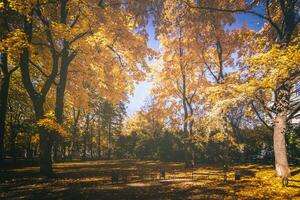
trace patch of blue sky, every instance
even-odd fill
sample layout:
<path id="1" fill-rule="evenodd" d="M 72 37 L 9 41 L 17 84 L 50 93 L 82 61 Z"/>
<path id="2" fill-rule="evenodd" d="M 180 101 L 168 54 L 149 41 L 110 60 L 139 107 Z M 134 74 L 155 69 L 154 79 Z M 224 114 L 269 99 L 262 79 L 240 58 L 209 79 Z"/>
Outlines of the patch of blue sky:
<path id="1" fill-rule="evenodd" d="M 128 116 L 132 116 L 145 104 L 146 100 L 150 98 L 151 89 L 153 85 L 153 83 L 150 79 L 150 77 L 147 77 L 146 80 L 135 84 L 135 87 L 133 95 L 129 97 L 129 102 L 127 105 L 127 112 Z M 153 25 L 153 20 L 151 17 L 146 27 L 147 32 L 149 37 L 148 42 L 148 46 L 153 49 L 153 50 L 158 51 L 159 47 L 159 41 L 155 39 L 155 29 Z M 156 59 L 151 60 L 147 60 L 147 61 L 149 65 L 156 61 L 155 60 Z"/>

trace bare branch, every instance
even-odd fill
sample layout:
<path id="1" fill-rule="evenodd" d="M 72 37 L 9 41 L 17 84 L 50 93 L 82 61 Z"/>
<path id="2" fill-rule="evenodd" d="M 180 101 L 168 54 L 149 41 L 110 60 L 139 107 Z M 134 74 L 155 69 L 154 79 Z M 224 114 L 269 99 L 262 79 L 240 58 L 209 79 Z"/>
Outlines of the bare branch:
<path id="1" fill-rule="evenodd" d="M 253 109 L 259 119 L 268 129 L 273 130 L 273 128 L 268 125 L 262 118 L 256 108 L 254 104 L 253 103 L 252 101 L 251 103 L 252 109 Z"/>

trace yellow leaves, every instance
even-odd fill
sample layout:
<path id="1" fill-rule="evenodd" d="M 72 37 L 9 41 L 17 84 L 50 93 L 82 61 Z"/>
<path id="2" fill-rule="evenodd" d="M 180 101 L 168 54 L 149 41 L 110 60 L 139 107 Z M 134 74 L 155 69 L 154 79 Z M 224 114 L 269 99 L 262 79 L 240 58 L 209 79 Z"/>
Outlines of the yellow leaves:
<path id="1" fill-rule="evenodd" d="M 37 3 L 37 0 L 8 0 L 9 6 L 11 9 L 21 14 L 22 14 L 26 15 L 30 13 L 33 5 Z"/>
<path id="2" fill-rule="evenodd" d="M 4 3 L 2 2 L 0 2 L 0 10 L 4 8 Z"/>
<path id="3" fill-rule="evenodd" d="M 215 134 L 215 135 L 211 137 L 211 140 L 215 142 L 223 142 L 225 138 L 224 135 L 225 134 L 220 133 L 219 133 Z"/>
<path id="4" fill-rule="evenodd" d="M 14 31 L 9 33 L 6 38 L 1 41 L 0 42 L 0 50 L 1 52 L 5 52 L 8 56 L 8 62 L 13 65 L 15 65 L 18 61 L 23 48 L 25 48 L 28 46 L 27 39 L 25 33 L 20 30 L 21 29 L 17 29 Z"/>
<path id="5" fill-rule="evenodd" d="M 150 58 L 154 55 L 154 51 L 147 47 L 146 38 L 143 36 L 134 32 L 133 27 L 136 26 L 136 18 L 131 14 L 124 10 L 112 9 L 110 7 L 101 10 L 101 19 L 98 24 L 94 28 L 94 32 L 83 40 L 77 47 L 80 51 L 72 64 L 72 68 L 80 71 L 81 76 L 79 78 L 88 81 L 91 90 L 97 90 L 103 98 L 108 100 L 114 104 L 127 99 L 128 93 L 132 93 L 134 87 L 134 83 L 145 79 L 146 73 L 148 70 L 148 66 L 145 59 Z M 70 78 L 76 82 L 78 81 L 78 76 Z"/>
<path id="6" fill-rule="evenodd" d="M 31 136 L 31 143 L 36 144 L 38 144 L 40 139 L 38 134 L 34 134 L 32 135 Z"/>
<path id="7" fill-rule="evenodd" d="M 50 112 L 50 113 L 45 114 L 45 118 L 38 120 L 37 125 L 41 127 L 43 127 L 49 131 L 54 132 L 65 138 L 69 136 L 69 133 L 59 124 L 56 121 L 53 113 Z"/>
<path id="8" fill-rule="evenodd" d="M 11 54 L 13 52 L 20 52 L 21 49 L 27 47 L 27 39 L 25 33 L 20 30 L 21 29 L 17 29 L 14 31 L 9 33 L 7 37 L 3 40 L 1 41 L 0 45 L 0 49 L 1 51 L 5 51 L 9 53 L 10 50 Z"/>
<path id="9" fill-rule="evenodd" d="M 273 44 L 269 50 L 265 51 L 266 41 L 262 40 L 258 40 L 257 43 L 259 48 L 257 54 L 253 56 L 244 59 L 245 64 L 249 66 L 249 80 L 247 84 L 250 85 L 255 86 L 256 89 L 269 88 L 276 88 L 279 83 L 287 79 L 293 71 L 299 69 L 300 51 L 299 36 L 294 39 L 294 41 L 286 48 L 285 48 L 278 44 Z M 252 92 L 256 92 L 255 90 Z"/>

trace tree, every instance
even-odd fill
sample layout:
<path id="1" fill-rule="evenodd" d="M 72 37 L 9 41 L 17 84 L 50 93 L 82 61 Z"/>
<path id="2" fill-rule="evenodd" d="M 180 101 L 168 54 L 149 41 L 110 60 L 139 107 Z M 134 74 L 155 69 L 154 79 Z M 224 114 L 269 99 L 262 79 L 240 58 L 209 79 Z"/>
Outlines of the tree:
<path id="1" fill-rule="evenodd" d="M 26 39 L 23 34 L 18 27 L 17 19 L 18 17 L 14 11 L 10 7 L 7 1 L 3 1 L 0 7 L 0 26 L 1 30 L 0 35 L 0 58 L 1 76 L 0 99 L 0 164 L 4 157 L 4 140 L 5 132 L 6 128 L 5 127 L 7 108 L 10 80 L 12 75 L 18 68 L 19 53 L 24 46 L 26 46 Z"/>
<path id="2" fill-rule="evenodd" d="M 296 13 L 299 8 L 299 5 L 296 0 L 289 1 L 289 2 L 281 0 L 267 1 L 252 1 L 250 2 L 237 0 L 234 4 L 228 1 L 219 1 L 221 5 L 213 5 L 208 2 L 204 1 L 196 3 L 185 1 L 191 8 L 209 11 L 214 11 L 226 13 L 246 13 L 254 15 L 262 19 L 266 22 L 262 33 L 265 46 L 264 46 L 263 51 L 265 54 L 270 56 L 272 51 L 286 52 L 290 45 L 293 45 L 294 38 L 297 37 L 299 18 Z M 290 100 L 290 95 L 293 82 L 299 74 L 295 68 L 298 63 L 294 63 L 291 68 L 286 71 L 287 76 L 283 78 L 280 76 L 273 76 L 272 78 L 276 83 L 274 89 L 275 98 L 274 107 L 275 112 L 274 125 L 274 149 L 275 157 L 276 175 L 284 178 L 290 176 L 286 152 L 285 132 L 288 119 Z M 275 61 L 275 65 L 268 65 L 264 64 L 265 69 L 271 69 L 277 66 L 276 60 L 282 60 L 277 58 Z M 260 13 L 254 10 L 258 7 L 264 7 L 264 12 Z M 291 112 L 293 113 L 298 111 L 298 107 Z M 259 91 L 260 87 L 256 87 L 255 91 Z M 262 83 L 265 79 L 258 80 Z M 252 66 L 257 66 L 256 64 L 252 63 Z M 261 67 L 258 72 L 262 71 Z M 264 55 L 258 55 L 259 57 Z"/>
<path id="3" fill-rule="evenodd" d="M 133 31 L 145 25 L 143 16 L 134 17 L 134 12 L 139 12 L 134 3 L 129 3 L 125 10 L 121 2 L 116 4 L 110 2 L 104 5 L 98 6 L 98 2 L 80 1 L 71 1 L 63 0 L 59 1 L 44 2 L 28 1 L 24 4 L 20 4 L 16 1 L 10 1 L 10 7 L 17 12 L 23 19 L 23 31 L 27 38 L 28 46 L 24 48 L 21 56 L 20 63 L 23 83 L 32 101 L 35 112 L 37 123 L 45 118 L 45 106 L 50 94 L 53 94 L 52 88 L 56 84 L 55 103 L 56 101 L 55 115 L 56 117 L 55 122 L 61 125 L 63 121 L 64 95 L 67 82 L 69 66 L 73 60 L 78 72 L 89 75 L 93 71 L 99 75 L 97 85 L 104 90 L 109 91 L 116 89 L 116 95 L 112 96 L 113 101 L 117 101 L 121 98 L 125 99 L 127 92 L 131 90 L 135 80 L 141 80 L 147 65 L 145 61 L 146 56 L 153 54 L 146 44 L 146 36 L 143 32 L 143 27 L 137 34 Z M 41 173 L 51 177 L 52 172 L 51 159 L 51 151 L 53 140 L 53 133 L 40 125 Z M 89 63 L 90 71 L 86 72 L 85 58 Z M 38 74 L 31 74 L 31 68 L 38 69 Z M 82 75 L 82 80 L 89 84 L 95 85 L 90 82 Z M 99 52 L 93 57 L 92 51 Z M 75 62 L 75 57 L 82 60 Z M 59 16 L 55 15 L 59 11 Z M 109 68 L 108 65 L 115 66 Z M 84 50 L 93 50 L 87 52 Z M 114 22 L 118 19 L 118 23 Z"/>

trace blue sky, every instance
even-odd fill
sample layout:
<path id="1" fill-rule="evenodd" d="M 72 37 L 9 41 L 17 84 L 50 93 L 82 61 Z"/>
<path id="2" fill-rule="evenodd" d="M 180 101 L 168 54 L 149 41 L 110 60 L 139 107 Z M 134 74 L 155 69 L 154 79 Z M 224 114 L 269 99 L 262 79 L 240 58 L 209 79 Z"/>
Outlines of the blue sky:
<path id="1" fill-rule="evenodd" d="M 150 97 L 150 93 L 152 86 L 152 82 L 147 80 L 142 82 L 141 82 L 135 86 L 134 94 L 129 98 L 129 103 L 127 106 L 127 112 L 129 116 L 131 116 L 142 107 L 145 103 L 146 99 Z M 155 39 L 155 30 L 152 21 L 152 19 L 150 19 L 148 24 L 146 28 L 149 36 L 148 45 L 151 48 L 155 50 L 158 50 L 159 48 L 159 41 Z"/>
<path id="2" fill-rule="evenodd" d="M 135 85 L 135 87 L 134 94 L 129 98 L 129 102 L 127 105 L 127 110 L 128 116 L 132 116 L 136 112 L 144 105 L 147 98 L 150 98 L 150 94 L 152 86 L 153 85 L 151 81 L 144 81 Z M 263 25 L 263 20 L 258 17 L 252 15 L 246 14 L 236 14 L 236 22 L 229 27 L 233 29 L 236 28 L 240 28 L 243 24 L 247 24 L 248 28 L 257 31 L 259 31 Z M 148 46 L 155 50 L 159 50 L 159 41 L 155 39 L 155 30 L 153 26 L 152 20 L 149 20 L 149 22 L 146 28 L 149 36 Z"/>

